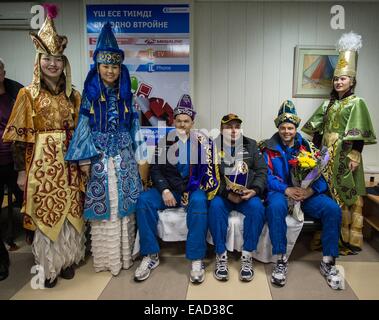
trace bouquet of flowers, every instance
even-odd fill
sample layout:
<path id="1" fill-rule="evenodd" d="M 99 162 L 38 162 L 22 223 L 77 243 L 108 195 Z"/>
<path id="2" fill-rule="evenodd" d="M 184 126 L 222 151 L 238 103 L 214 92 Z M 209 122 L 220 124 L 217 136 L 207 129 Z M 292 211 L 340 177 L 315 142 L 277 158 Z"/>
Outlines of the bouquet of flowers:
<path id="1" fill-rule="evenodd" d="M 301 146 L 299 150 L 299 154 L 293 159 L 289 160 L 289 163 L 292 168 L 291 172 L 292 184 L 296 187 L 300 187 L 304 189 L 308 188 L 313 182 L 319 178 L 321 174 L 329 159 L 328 151 L 326 147 L 323 147 L 320 152 L 311 142 L 310 144 L 310 151 L 307 151 L 305 147 Z M 292 213 L 293 217 L 299 221 L 304 221 L 304 215 L 301 209 L 301 201 L 294 201 L 290 199 L 289 202 L 289 208 Z"/>

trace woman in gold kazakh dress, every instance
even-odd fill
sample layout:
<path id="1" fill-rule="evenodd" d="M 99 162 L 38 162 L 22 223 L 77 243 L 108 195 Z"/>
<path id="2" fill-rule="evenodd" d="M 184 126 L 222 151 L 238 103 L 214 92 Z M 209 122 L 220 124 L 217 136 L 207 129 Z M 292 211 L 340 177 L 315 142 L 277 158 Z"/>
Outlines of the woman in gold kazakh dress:
<path id="1" fill-rule="evenodd" d="M 73 265 L 80 262 L 84 258 L 85 252 L 84 223 L 82 216 L 82 194 L 80 190 L 80 174 L 76 164 L 70 164 L 64 161 L 64 157 L 67 150 L 73 130 L 76 125 L 80 103 L 80 94 L 71 87 L 70 65 L 63 53 L 67 43 L 67 38 L 56 33 L 53 20 L 54 15 L 49 12 L 47 17 L 38 34 L 30 33 L 37 52 L 32 83 L 28 86 L 20 90 L 3 137 L 4 141 L 14 141 L 14 153 L 20 169 L 18 176 L 18 185 L 25 190 L 24 204 L 22 211 L 25 215 L 24 227 L 35 231 L 32 248 L 36 263 L 43 268 L 45 279 L 44 285 L 49 288 L 54 287 L 57 282 L 57 275 L 70 280 L 74 275 Z"/>
<path id="2" fill-rule="evenodd" d="M 342 208 L 342 217 L 340 255 L 354 254 L 361 250 L 363 243 L 362 229 L 363 225 L 362 207 L 363 201 L 361 196 L 365 194 L 365 186 L 363 166 L 361 153 L 365 144 L 376 144 L 376 139 L 369 113 L 365 100 L 355 95 L 357 53 L 361 45 L 361 36 L 351 32 L 342 36 L 338 43 L 339 57 L 334 73 L 333 84 L 330 100 L 325 101 L 315 112 L 307 122 L 302 129 L 305 133 L 312 134 L 315 142 L 319 141 L 329 149 L 330 159 L 324 174 L 327 180 L 331 194 Z"/>

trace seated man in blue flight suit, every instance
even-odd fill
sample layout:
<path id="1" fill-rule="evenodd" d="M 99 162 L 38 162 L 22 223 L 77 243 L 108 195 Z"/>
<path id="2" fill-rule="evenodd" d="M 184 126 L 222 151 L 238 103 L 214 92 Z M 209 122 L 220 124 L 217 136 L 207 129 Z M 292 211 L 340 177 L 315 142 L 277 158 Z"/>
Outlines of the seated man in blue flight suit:
<path id="1" fill-rule="evenodd" d="M 216 175 L 216 168 L 213 164 L 211 142 L 199 133 L 191 132 L 194 122 L 195 113 L 189 95 L 183 95 L 174 111 L 174 122 L 176 130 L 172 131 L 162 140 L 158 144 L 155 155 L 155 161 L 151 168 L 151 176 L 153 183 L 153 188 L 142 193 L 138 199 L 136 212 L 137 224 L 139 229 L 141 253 L 144 257 L 140 265 L 135 272 L 135 281 L 142 281 L 148 278 L 152 269 L 156 268 L 159 264 L 158 254 L 160 250 L 157 238 L 157 225 L 159 217 L 157 211 L 172 207 L 182 206 L 186 207 L 188 232 L 186 244 L 186 257 L 193 262 L 190 274 L 190 281 L 194 283 L 200 283 L 204 281 L 205 273 L 203 260 L 206 254 L 206 237 L 208 228 L 207 205 L 208 198 L 212 198 L 217 191 L 218 183 Z"/>
<path id="2" fill-rule="evenodd" d="M 219 151 L 220 163 L 220 187 L 214 199 L 210 201 L 209 214 L 209 228 L 215 245 L 216 257 L 216 264 L 213 277 L 221 281 L 227 281 L 229 277 L 226 243 L 229 213 L 233 210 L 239 211 L 244 215 L 243 230 L 243 242 L 239 279 L 246 282 L 251 281 L 254 276 L 252 253 L 257 247 L 258 242 L 264 223 L 265 210 L 261 198 L 266 187 L 267 166 L 255 140 L 243 136 L 241 126 L 242 121 L 236 114 L 227 114 L 221 120 L 221 134 L 214 140 Z"/>
<path id="3" fill-rule="evenodd" d="M 281 105 L 275 123 L 278 130 L 271 138 L 261 143 L 261 148 L 268 166 L 268 189 L 266 215 L 272 247 L 272 253 L 277 256 L 277 262 L 273 269 L 271 283 L 281 287 L 285 285 L 288 268 L 286 253 L 287 242 L 286 235 L 287 231 L 286 218 L 288 211 L 288 200 L 301 201 L 301 208 L 304 213 L 314 218 L 320 219 L 322 224 L 322 238 L 323 256 L 320 266 L 320 272 L 326 279 L 330 287 L 334 289 L 341 289 L 342 281 L 341 275 L 335 265 L 335 259 L 339 254 L 338 248 L 341 220 L 341 209 L 335 201 L 324 193 L 328 190 L 326 180 L 321 176 L 306 189 L 292 185 L 289 161 L 295 159 L 302 145 L 308 152 L 315 147 L 296 131 L 301 119 L 297 115 L 295 107 L 291 101 L 287 100 Z"/>

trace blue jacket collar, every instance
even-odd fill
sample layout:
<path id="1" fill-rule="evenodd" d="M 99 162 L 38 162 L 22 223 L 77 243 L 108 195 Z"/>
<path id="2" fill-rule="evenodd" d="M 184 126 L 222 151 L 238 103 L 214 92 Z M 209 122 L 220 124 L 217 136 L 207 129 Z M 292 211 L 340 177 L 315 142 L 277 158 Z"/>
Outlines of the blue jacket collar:
<path id="1" fill-rule="evenodd" d="M 282 143 L 278 132 L 276 132 L 271 138 L 263 142 L 263 147 L 265 147 L 271 150 L 276 151 L 281 151 L 284 149 L 284 145 Z M 296 133 L 295 140 L 295 146 L 299 147 L 303 144 L 309 151 L 309 145 L 306 139 L 303 139 L 303 138 L 300 133 Z"/>

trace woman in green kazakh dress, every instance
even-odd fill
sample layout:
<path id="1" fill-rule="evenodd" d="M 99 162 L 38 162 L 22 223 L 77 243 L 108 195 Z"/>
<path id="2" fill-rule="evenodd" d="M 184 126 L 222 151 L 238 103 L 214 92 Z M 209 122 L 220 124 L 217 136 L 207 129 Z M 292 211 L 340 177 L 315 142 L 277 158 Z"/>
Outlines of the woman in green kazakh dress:
<path id="1" fill-rule="evenodd" d="M 330 155 L 330 160 L 325 170 L 324 175 L 328 182 L 330 191 L 332 195 L 342 208 L 341 242 L 340 251 L 341 255 L 354 254 L 362 249 L 363 239 L 362 233 L 363 221 L 362 210 L 363 202 L 361 196 L 365 194 L 365 186 L 363 166 L 361 153 L 365 144 L 376 144 L 376 136 L 371 121 L 368 109 L 364 100 L 353 93 L 356 85 L 356 73 L 357 53 L 361 45 L 361 36 L 351 32 L 342 36 L 338 43 L 339 57 L 334 73 L 333 82 L 333 88 L 330 98 L 321 105 L 301 129 L 306 133 L 313 135 L 314 141 L 320 143 L 328 148 Z"/>

